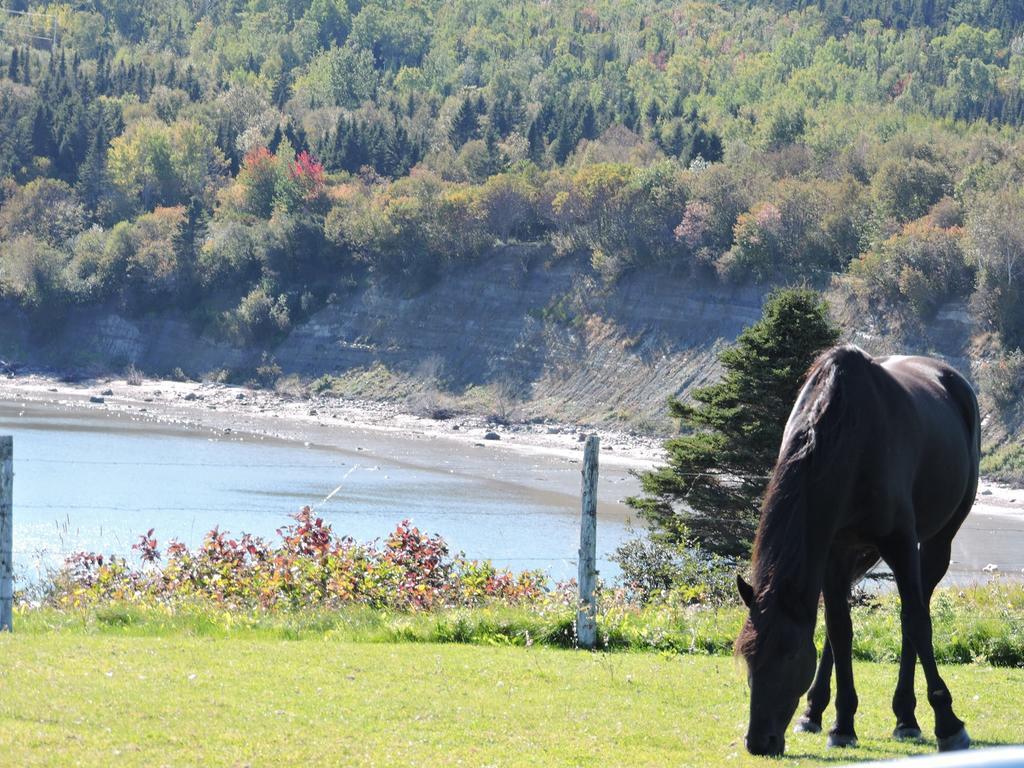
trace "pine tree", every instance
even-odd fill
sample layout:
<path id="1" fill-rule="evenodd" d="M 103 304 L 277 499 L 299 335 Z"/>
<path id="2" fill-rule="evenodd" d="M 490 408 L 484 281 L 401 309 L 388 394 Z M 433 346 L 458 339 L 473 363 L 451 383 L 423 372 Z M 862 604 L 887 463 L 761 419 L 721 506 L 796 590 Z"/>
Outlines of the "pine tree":
<path id="1" fill-rule="evenodd" d="M 89 210 L 94 211 L 99 208 L 107 186 L 106 162 L 107 144 L 106 134 L 102 121 L 97 121 L 88 150 L 78 173 L 77 189 L 83 202 Z"/>
<path id="2" fill-rule="evenodd" d="M 30 65 L 31 65 L 28 47 L 26 46 L 23 50 L 21 57 L 22 76 L 21 81 L 24 85 L 31 85 L 31 70 Z"/>
<path id="3" fill-rule="evenodd" d="M 681 117 L 683 114 L 684 106 L 682 94 L 676 93 L 670 105 L 670 112 L 673 117 Z"/>
<path id="4" fill-rule="evenodd" d="M 543 127 L 538 120 L 533 120 L 529 125 L 527 132 L 528 150 L 529 156 L 534 162 L 539 163 L 544 153 L 544 144 Z"/>
<path id="5" fill-rule="evenodd" d="M 485 149 L 487 154 L 486 175 L 489 176 L 499 173 L 503 169 L 504 163 L 504 159 L 498 145 L 498 135 L 496 131 L 489 129 L 484 134 Z"/>
<path id="6" fill-rule="evenodd" d="M 641 474 L 644 495 L 627 500 L 651 524 L 653 536 L 669 542 L 696 542 L 709 551 L 732 557 L 748 557 L 759 514 L 759 505 L 778 452 L 786 420 L 800 388 L 804 374 L 818 353 L 837 342 L 838 330 L 828 319 L 827 306 L 816 291 L 801 288 L 776 291 L 766 300 L 761 320 L 745 329 L 734 344 L 718 356 L 725 373 L 719 382 L 693 391 L 691 404 L 671 398 L 669 410 L 689 432 L 665 442 L 668 465 Z"/>
<path id="7" fill-rule="evenodd" d="M 636 100 L 634 95 L 630 93 L 629 97 L 621 110 L 620 117 L 622 123 L 631 130 L 636 131 L 639 120 L 639 112 Z"/>
<path id="8" fill-rule="evenodd" d="M 654 126 L 660 117 L 661 113 L 660 106 L 656 100 L 651 100 L 648 104 L 644 112 L 645 119 L 649 126 Z"/>
<path id="9" fill-rule="evenodd" d="M 679 157 L 685 161 L 689 161 L 690 157 L 683 157 L 684 152 L 687 150 L 691 142 L 687 140 L 687 136 L 680 121 L 675 121 L 664 147 L 665 151 L 672 156 Z"/>
<path id="10" fill-rule="evenodd" d="M 275 128 L 274 132 L 266 148 L 273 154 L 276 154 L 279 147 L 284 137 L 279 123 Z"/>
<path id="11" fill-rule="evenodd" d="M 584 105 L 580 119 L 580 128 L 579 132 L 581 137 L 590 140 L 595 139 L 598 135 L 596 115 L 593 106 L 589 100 Z"/>
<path id="12" fill-rule="evenodd" d="M 449 137 L 453 147 L 457 149 L 461 147 L 468 141 L 476 137 L 478 129 L 478 114 L 471 99 L 467 97 L 460 106 L 453 120 L 449 133 Z"/>
<path id="13" fill-rule="evenodd" d="M 17 82 L 20 69 L 19 66 L 19 52 L 16 46 L 12 48 L 8 70 L 8 79 L 14 82 Z"/>
<path id="14" fill-rule="evenodd" d="M 722 142 L 719 136 L 714 132 L 705 130 L 703 126 L 699 125 L 694 129 L 689 151 L 689 159 L 699 156 L 708 162 L 719 162 L 724 154 Z"/>
<path id="15" fill-rule="evenodd" d="M 568 120 L 563 118 L 559 129 L 552 147 L 552 151 L 555 162 L 560 165 L 564 163 L 575 148 L 576 144 L 576 138 Z"/>

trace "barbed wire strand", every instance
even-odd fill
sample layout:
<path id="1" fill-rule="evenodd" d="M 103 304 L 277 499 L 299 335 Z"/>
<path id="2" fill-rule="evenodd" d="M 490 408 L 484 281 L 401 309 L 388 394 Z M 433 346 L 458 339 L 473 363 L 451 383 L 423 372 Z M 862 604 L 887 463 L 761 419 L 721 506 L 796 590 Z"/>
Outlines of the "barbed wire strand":
<path id="1" fill-rule="evenodd" d="M 211 462 L 167 462 L 145 461 L 112 461 L 88 459 L 82 460 L 70 460 L 35 457 L 16 457 L 15 462 L 82 465 L 115 466 L 195 467 L 224 468 L 267 468 L 338 469 L 347 465 L 347 461 L 336 464 L 275 463 L 266 464 Z M 726 471 L 706 471 L 702 472 L 674 472 L 679 476 L 693 478 L 718 478 L 730 480 L 768 480 L 772 475 L 734 473 Z M 537 470 L 541 472 L 556 471 L 555 467 Z"/>

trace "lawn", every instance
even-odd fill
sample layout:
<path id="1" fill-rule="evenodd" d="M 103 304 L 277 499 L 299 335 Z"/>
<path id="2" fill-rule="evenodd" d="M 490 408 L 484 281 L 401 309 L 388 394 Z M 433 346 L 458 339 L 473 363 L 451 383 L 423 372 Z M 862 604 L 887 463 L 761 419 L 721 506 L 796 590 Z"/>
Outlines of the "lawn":
<path id="1" fill-rule="evenodd" d="M 201 765 L 205 766 L 274 765 L 649 765 L 653 766 L 766 765 L 743 750 L 747 690 L 742 669 L 732 658 L 660 653 L 588 653 L 544 647 L 502 647 L 412 643 L 352 643 L 329 634 L 286 641 L 247 633 L 203 637 L 177 631 L 155 636 L 56 630 L 0 635 L 0 761 L 5 765 Z M 789 736 L 787 760 L 769 765 L 807 765 L 879 758 L 933 750 L 933 744 L 899 745 L 887 737 L 893 723 L 888 706 L 896 671 L 892 665 L 858 663 L 861 748 L 826 752 L 823 736 Z M 1024 671 L 971 664 L 943 668 L 958 708 L 977 744 L 1010 743 L 1023 737 L 1024 719 L 1019 706 Z M 925 704 L 921 723 L 932 722 Z"/>

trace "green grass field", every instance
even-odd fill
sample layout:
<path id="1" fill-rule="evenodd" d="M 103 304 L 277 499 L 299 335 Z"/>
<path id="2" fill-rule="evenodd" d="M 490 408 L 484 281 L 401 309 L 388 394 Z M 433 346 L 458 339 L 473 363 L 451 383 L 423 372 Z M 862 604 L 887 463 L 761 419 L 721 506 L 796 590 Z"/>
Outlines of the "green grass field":
<path id="1" fill-rule="evenodd" d="M 28 631 L 0 636 L 0 762 L 4 765 L 200 765 L 205 766 L 274 765 L 649 765 L 653 766 L 766 765 L 743 750 L 747 691 L 743 670 L 732 658 L 660 653 L 591 653 L 536 647 L 497 647 L 411 643 L 353 643 L 328 635 L 291 640 L 273 639 L 248 632 L 205 636 L 171 631 L 157 635 L 44 629 L 29 622 Z M 769 765 L 809 765 L 881 758 L 934 750 L 934 744 L 901 745 L 887 738 L 893 724 L 888 705 L 896 670 L 892 665 L 858 663 L 861 747 L 848 751 L 825 751 L 823 736 L 789 736 L 787 760 Z M 971 664 L 945 667 L 943 672 L 976 744 L 1012 743 L 1024 734 L 1024 718 L 1019 707 L 1024 671 Z M 929 731 L 932 716 L 925 705 L 919 715 Z"/>

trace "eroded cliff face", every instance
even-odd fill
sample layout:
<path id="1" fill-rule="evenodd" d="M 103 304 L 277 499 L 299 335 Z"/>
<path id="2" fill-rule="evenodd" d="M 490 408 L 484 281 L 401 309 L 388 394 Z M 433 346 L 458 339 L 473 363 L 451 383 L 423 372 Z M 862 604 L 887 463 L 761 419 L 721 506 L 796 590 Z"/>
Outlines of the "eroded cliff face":
<path id="1" fill-rule="evenodd" d="M 434 371 L 446 387 L 459 392 L 471 386 L 507 382 L 527 401 L 526 411 L 583 421 L 663 419 L 666 397 L 707 380 L 714 372 L 715 352 L 760 315 L 761 291 L 713 288 L 667 272 L 626 278 L 613 288 L 604 289 L 581 260 L 551 261 L 547 249 L 510 249 L 456 279 L 449 279 L 413 298 L 397 298 L 369 289 L 324 310 L 294 332 L 275 354 L 282 369 L 307 374 L 340 372 L 379 361 L 392 370 L 413 374 L 425 370 Z"/>
<path id="2" fill-rule="evenodd" d="M 500 383 L 524 400 L 521 414 L 549 416 L 571 421 L 643 423 L 654 428 L 666 425 L 666 400 L 717 377 L 716 353 L 759 317 L 764 289 L 730 287 L 665 270 L 625 276 L 613 287 L 602 286 L 584 259 L 555 259 L 548 248 L 520 246 L 500 250 L 474 268 L 447 277 L 414 297 L 403 297 L 369 286 L 345 294 L 296 329 L 271 352 L 284 373 L 309 378 L 380 366 L 413 379 L 427 375 L 451 392 Z M 159 375 L 179 367 L 193 375 L 219 369 L 246 369 L 258 364 L 261 351 L 236 348 L 201 335 L 181 317 L 166 314 L 134 319 L 96 310 L 76 313 L 58 335 L 32 340 L 23 319 L 11 318 L 0 332 L 0 356 L 53 367 L 120 370 L 129 363 Z M 895 342 L 887 318 L 873 318 L 837 294 L 837 311 L 852 340 L 873 352 L 927 352 L 943 355 L 969 373 L 970 317 L 958 307 L 946 308 L 934 322 Z"/>

